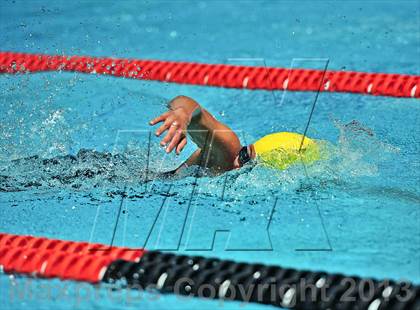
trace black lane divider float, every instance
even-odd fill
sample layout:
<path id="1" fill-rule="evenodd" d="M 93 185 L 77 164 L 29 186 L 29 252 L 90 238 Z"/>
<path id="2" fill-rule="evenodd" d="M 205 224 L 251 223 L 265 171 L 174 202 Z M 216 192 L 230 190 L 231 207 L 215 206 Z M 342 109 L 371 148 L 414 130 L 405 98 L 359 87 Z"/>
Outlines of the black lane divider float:
<path id="1" fill-rule="evenodd" d="M 420 309 L 420 287 L 407 282 L 398 282 L 386 280 L 381 281 L 319 272 L 303 271 L 259 264 L 238 263 L 233 261 L 209 258 L 169 254 L 156 251 L 145 252 L 139 263 L 122 260 L 117 260 L 110 264 L 104 276 L 103 281 L 111 283 L 124 281 L 129 289 L 155 289 L 164 293 L 173 293 L 181 295 L 267 304 L 290 309 L 366 309 L 370 310 L 387 309 Z"/>
<path id="2" fill-rule="evenodd" d="M 78 242 L 0 233 L 0 269 L 4 272 L 46 278 L 58 278 L 62 280 L 80 281 L 94 284 L 105 282 L 124 288 L 145 290 L 154 289 L 164 293 L 172 293 L 180 295 L 254 303 L 267 304 L 290 309 L 349 309 L 358 310 L 399 309 L 420 310 L 420 286 L 407 282 L 398 282 L 390 280 L 377 280 L 319 272 L 297 270 L 259 264 L 241 263 L 213 258 L 179 255 L 167 253 L 84 242 Z"/>

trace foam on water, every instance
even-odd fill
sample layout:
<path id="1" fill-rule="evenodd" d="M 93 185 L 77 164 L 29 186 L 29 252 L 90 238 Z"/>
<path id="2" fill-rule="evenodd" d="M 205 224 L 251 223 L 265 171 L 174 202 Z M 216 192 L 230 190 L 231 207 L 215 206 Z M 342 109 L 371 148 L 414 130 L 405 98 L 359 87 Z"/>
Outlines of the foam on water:
<path id="1" fill-rule="evenodd" d="M 340 132 L 337 144 L 319 140 L 323 154 L 321 161 L 308 165 L 298 163 L 283 171 L 268 168 L 261 164 L 251 165 L 213 177 L 202 170 L 199 175 L 206 178 L 201 190 L 209 195 L 219 195 L 220 185 L 228 193 L 233 193 L 235 199 L 264 196 L 268 193 L 275 194 L 290 192 L 303 187 L 318 188 L 329 183 L 340 183 L 350 182 L 352 178 L 375 175 L 378 170 L 378 162 L 386 160 L 388 152 L 397 152 L 396 148 L 379 140 L 370 129 L 355 121 L 343 125 L 339 120 L 333 121 Z M 18 191 L 44 188 L 64 188 L 81 189 L 122 187 L 128 184 L 134 188 L 156 179 L 161 182 L 175 182 L 179 185 L 186 181 L 193 183 L 197 175 L 197 167 L 191 167 L 175 178 L 164 177 L 160 173 L 169 168 L 162 163 L 162 157 L 151 151 L 153 158 L 146 157 L 151 150 L 143 147 L 135 141 L 128 141 L 124 152 L 103 152 L 81 149 L 74 155 L 69 154 L 50 157 L 43 157 L 45 149 L 41 147 L 38 154 L 9 161 L 0 171 L 0 191 Z M 57 145 L 55 138 L 45 132 L 58 132 L 57 124 L 65 125 L 61 111 L 54 111 L 41 124 L 43 129 L 36 139 L 49 144 L 48 154 L 63 153 L 67 148 L 65 143 Z M 158 151 L 158 145 L 149 145 L 154 151 Z"/>

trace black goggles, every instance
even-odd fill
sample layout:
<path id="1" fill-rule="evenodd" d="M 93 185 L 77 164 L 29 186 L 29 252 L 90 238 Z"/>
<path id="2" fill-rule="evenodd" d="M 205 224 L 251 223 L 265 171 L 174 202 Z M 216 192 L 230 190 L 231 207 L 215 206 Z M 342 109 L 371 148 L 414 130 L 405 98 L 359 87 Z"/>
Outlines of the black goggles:
<path id="1" fill-rule="evenodd" d="M 243 146 L 245 147 L 242 147 L 238 154 L 239 163 L 241 167 L 251 160 L 251 155 L 250 157 L 248 146 Z"/>

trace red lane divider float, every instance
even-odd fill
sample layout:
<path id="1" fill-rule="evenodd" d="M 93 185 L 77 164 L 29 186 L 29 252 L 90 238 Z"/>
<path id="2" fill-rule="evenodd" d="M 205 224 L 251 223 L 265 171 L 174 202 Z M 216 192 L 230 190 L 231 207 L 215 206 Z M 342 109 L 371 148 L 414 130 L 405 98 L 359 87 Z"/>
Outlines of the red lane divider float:
<path id="1" fill-rule="evenodd" d="M 34 275 L 39 277 L 50 278 L 55 277 L 66 280 L 84 281 L 94 283 L 100 282 L 108 266 L 116 260 L 120 259 L 133 262 L 138 262 L 145 251 L 141 249 L 134 249 L 81 242 L 77 242 L 43 238 L 5 234 L 0 234 L 0 266 L 3 266 L 3 270 L 8 273 L 17 273 Z"/>
<path id="2" fill-rule="evenodd" d="M 214 298 L 273 305 L 284 308 L 304 310 L 322 309 L 396 309 L 420 309 L 420 286 L 407 282 L 397 282 L 385 279 L 379 280 L 304 270 L 293 269 L 270 265 L 244 263 L 208 257 L 192 256 L 117 247 L 108 247 L 103 245 L 7 234 L 0 234 L 0 267 L 7 273 L 25 274 L 45 278 L 55 278 L 96 283 L 102 282 L 113 284 L 123 280 L 127 289 L 141 289 L 154 288 L 163 293 L 171 293 L 208 298 Z M 370 287 L 369 294 L 366 293 L 366 285 Z M 215 294 L 209 294 L 209 288 Z M 238 292 L 248 292 L 244 295 Z"/>
<path id="3" fill-rule="evenodd" d="M 267 67 L 239 66 L 231 65 L 145 60 L 90 57 L 80 56 L 65 56 L 4 52 L 0 52 L 0 73 L 7 73 L 11 74 L 47 71 L 72 71 L 86 73 L 113 75 L 119 77 L 198 85 L 222 87 L 270 90 L 347 92 L 370 95 L 420 98 L 420 76 L 414 75 L 357 72 L 345 71 L 329 71 L 302 69 L 291 69 Z"/>

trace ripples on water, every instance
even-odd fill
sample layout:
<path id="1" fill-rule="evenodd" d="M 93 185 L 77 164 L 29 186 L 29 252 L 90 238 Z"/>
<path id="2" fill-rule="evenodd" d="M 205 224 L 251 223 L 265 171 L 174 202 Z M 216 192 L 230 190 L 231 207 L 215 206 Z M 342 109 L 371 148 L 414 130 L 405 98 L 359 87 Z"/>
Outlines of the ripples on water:
<path id="1" fill-rule="evenodd" d="M 343 125 L 340 121 L 334 120 L 335 124 L 340 133 L 338 142 L 334 144 L 329 142 L 321 141 L 325 159 L 304 167 L 299 163 L 282 172 L 268 168 L 261 165 L 249 166 L 214 177 L 201 173 L 206 181 L 201 183 L 201 192 L 210 195 L 219 195 L 221 186 L 228 192 L 236 198 L 263 197 L 268 193 L 275 194 L 313 188 L 319 190 L 351 181 L 354 177 L 375 175 L 378 171 L 378 163 L 387 158 L 387 154 L 399 151 L 376 138 L 373 132 L 356 121 Z M 128 185 L 135 189 L 140 188 L 146 183 L 169 183 L 174 184 L 175 188 L 193 184 L 196 180 L 197 170 L 194 166 L 175 179 L 163 178 L 159 175 L 159 171 L 148 169 L 147 149 L 138 147 L 121 153 L 113 153 L 82 149 L 75 154 L 63 155 L 45 158 L 36 154 L 32 156 L 12 160 L 6 163 L 0 171 L 0 191 L 7 192 L 24 191 L 36 189 L 48 189 L 66 188 L 74 190 L 87 190 L 95 188 L 122 188 Z M 154 158 L 155 163 L 160 159 Z"/>

